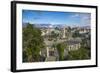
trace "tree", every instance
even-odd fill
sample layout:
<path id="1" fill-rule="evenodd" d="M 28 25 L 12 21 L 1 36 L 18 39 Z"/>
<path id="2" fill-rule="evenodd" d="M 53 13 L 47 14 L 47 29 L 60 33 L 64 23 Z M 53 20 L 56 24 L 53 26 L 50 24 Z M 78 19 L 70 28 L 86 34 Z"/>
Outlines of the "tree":
<path id="1" fill-rule="evenodd" d="M 77 30 L 73 33 L 72 37 L 77 38 L 75 37 L 80 37 L 79 31 Z"/>
<path id="2" fill-rule="evenodd" d="M 83 37 L 85 38 L 82 38 L 82 40 L 81 47 L 89 49 L 91 48 L 91 42 L 90 44 L 91 40 L 91 35 L 88 33 L 87 33 L 83 35 L 87 35 Z M 86 36 L 87 36 L 87 37 L 86 38 Z"/>
<path id="3" fill-rule="evenodd" d="M 40 53 L 41 50 L 44 46 L 43 37 L 41 35 L 41 31 L 37 28 L 36 28 L 31 24 L 28 23 L 26 27 L 23 27 L 23 34 L 22 32 L 23 36 L 23 62 L 28 62 L 39 61 Z"/>
<path id="4" fill-rule="evenodd" d="M 63 43 L 59 43 L 58 45 L 57 43 L 57 47 L 56 45 L 59 55 L 59 60 L 64 60 L 64 50 L 66 47 L 67 46 Z"/>
<path id="5" fill-rule="evenodd" d="M 67 58 L 67 60 L 80 60 L 89 59 L 90 58 L 88 54 L 90 52 L 88 50 L 83 48 L 79 48 L 79 50 L 71 51 L 69 51 Z"/>
<path id="6" fill-rule="evenodd" d="M 54 31 L 52 31 L 51 34 L 51 38 L 57 38 L 59 35 L 59 33 L 57 33 Z"/>
<path id="7" fill-rule="evenodd" d="M 67 30 L 67 32 L 71 33 L 71 27 L 66 28 Z"/>
<path id="8" fill-rule="evenodd" d="M 81 48 L 82 48 L 86 49 L 88 52 L 88 56 L 91 57 L 91 37 L 89 33 L 88 33 L 84 35 L 88 35 L 86 36 L 88 37 L 85 36 L 83 39 L 82 37 Z"/>
<path id="9" fill-rule="evenodd" d="M 55 30 L 61 30 L 57 27 L 55 27 Z"/>

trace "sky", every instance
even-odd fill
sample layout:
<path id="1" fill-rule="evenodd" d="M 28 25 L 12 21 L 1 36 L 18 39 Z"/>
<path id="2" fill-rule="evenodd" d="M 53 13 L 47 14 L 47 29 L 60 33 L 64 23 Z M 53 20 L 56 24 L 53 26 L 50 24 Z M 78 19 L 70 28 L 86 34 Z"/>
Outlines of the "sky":
<path id="1" fill-rule="evenodd" d="M 90 26 L 91 22 L 90 24 L 91 20 L 91 14 L 89 13 L 84 13 L 80 12 L 82 13 L 76 12 L 61 12 L 47 11 L 43 11 L 29 10 L 22 10 L 22 21 L 23 23 L 27 23 L 28 21 L 28 23 L 37 24 L 46 24 L 59 25 L 57 24 L 72 26 Z"/>

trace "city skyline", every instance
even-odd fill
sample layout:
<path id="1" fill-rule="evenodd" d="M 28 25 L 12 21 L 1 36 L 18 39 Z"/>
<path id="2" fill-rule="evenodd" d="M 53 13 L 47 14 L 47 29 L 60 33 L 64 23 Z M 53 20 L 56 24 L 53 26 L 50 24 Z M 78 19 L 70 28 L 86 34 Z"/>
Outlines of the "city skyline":
<path id="1" fill-rule="evenodd" d="M 91 14 L 89 13 L 85 13 L 71 12 L 61 12 L 47 11 L 43 11 L 29 10 L 22 10 L 22 23 L 26 23 L 39 24 L 50 24 L 55 25 L 60 24 L 70 26 L 90 26 L 91 20 Z"/>

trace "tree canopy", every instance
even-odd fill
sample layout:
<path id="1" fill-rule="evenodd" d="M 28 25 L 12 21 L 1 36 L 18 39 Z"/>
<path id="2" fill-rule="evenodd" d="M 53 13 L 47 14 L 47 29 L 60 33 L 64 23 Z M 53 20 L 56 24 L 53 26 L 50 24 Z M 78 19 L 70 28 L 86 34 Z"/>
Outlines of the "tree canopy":
<path id="1" fill-rule="evenodd" d="M 37 28 L 32 25 L 34 24 L 30 24 L 28 23 L 26 27 L 23 27 L 23 34 L 22 32 L 23 36 L 22 35 L 23 39 L 23 62 L 28 62 L 39 61 L 40 54 L 40 50 L 44 47 L 44 44 L 43 39 L 41 35 L 41 31 Z"/>
<path id="2" fill-rule="evenodd" d="M 66 47 L 67 46 L 63 43 L 59 43 L 58 45 L 57 43 L 57 47 L 56 45 L 59 55 L 59 60 L 64 60 L 64 50 Z"/>

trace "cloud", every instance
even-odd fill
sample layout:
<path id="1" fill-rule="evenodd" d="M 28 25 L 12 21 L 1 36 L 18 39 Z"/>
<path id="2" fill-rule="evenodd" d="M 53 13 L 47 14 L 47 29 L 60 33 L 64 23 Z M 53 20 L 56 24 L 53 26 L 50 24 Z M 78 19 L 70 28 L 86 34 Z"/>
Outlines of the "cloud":
<path id="1" fill-rule="evenodd" d="M 89 13 L 76 13 L 72 15 L 71 14 L 70 18 L 78 19 L 77 18 L 80 20 L 80 24 L 83 25 L 90 25 L 91 23 L 91 14 Z"/>
<path id="2" fill-rule="evenodd" d="M 69 17 L 76 18 L 74 17 L 79 17 L 80 16 L 77 12 L 77 14 L 74 14 Z"/>
<path id="3" fill-rule="evenodd" d="M 91 15 L 89 14 L 84 14 L 82 15 L 81 16 L 81 24 L 86 25 L 91 25 Z"/>

